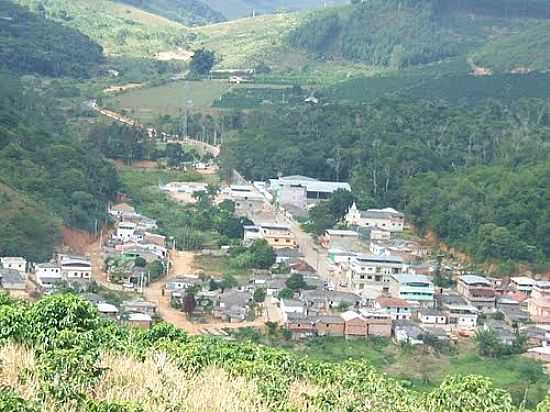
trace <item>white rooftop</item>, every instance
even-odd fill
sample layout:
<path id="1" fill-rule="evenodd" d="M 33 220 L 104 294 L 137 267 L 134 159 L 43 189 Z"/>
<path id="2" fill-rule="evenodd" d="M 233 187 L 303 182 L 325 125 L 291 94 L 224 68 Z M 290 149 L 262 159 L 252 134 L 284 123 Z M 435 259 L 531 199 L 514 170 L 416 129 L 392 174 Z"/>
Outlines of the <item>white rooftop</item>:
<path id="1" fill-rule="evenodd" d="M 132 313 L 128 315 L 128 320 L 131 321 L 146 321 L 150 322 L 152 321 L 152 317 L 150 315 L 142 313 Z"/>
<path id="2" fill-rule="evenodd" d="M 361 318 L 361 315 L 353 311 L 346 311 L 341 314 L 341 316 L 344 320 L 345 321 L 349 321 L 357 318 Z"/>
<path id="3" fill-rule="evenodd" d="M 517 277 L 510 277 L 511 281 L 519 285 L 531 286 L 535 285 L 536 281 L 532 278 L 525 276 L 519 276 Z"/>
<path id="4" fill-rule="evenodd" d="M 325 232 L 330 235 L 347 236 L 352 236 L 356 237 L 360 235 L 355 231 L 351 230 L 342 230 L 330 229 Z"/>
<path id="5" fill-rule="evenodd" d="M 99 312 L 102 313 L 117 313 L 119 312 L 116 306 L 106 303 L 98 303 L 97 306 Z"/>

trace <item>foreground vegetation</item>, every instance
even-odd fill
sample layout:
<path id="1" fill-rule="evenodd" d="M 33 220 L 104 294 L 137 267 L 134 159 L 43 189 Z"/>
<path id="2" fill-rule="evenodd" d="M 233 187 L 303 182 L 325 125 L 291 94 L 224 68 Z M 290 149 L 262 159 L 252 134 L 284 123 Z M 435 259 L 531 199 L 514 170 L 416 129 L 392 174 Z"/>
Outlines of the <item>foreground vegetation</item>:
<path id="1" fill-rule="evenodd" d="M 426 394 L 404 388 L 400 383 L 377 372 L 364 361 L 349 361 L 333 364 L 293 355 L 283 351 L 251 343 L 233 343 L 212 337 L 192 337 L 162 322 L 149 330 L 122 328 L 100 318 L 95 307 L 73 295 L 59 295 L 46 298 L 33 305 L 13 301 L 5 296 L 1 296 L 0 317 L 2 349 L 0 353 L 4 366 L 1 372 L 5 384 L 1 391 L 1 404 L 5 411 L 19 410 L 24 411 L 52 410 L 105 411 L 212 410 L 287 410 L 306 411 L 351 410 L 357 411 L 506 412 L 524 410 L 515 407 L 509 394 L 493 385 L 489 379 L 473 376 L 449 377 L 438 387 Z M 190 394 L 194 389 L 208 389 L 196 393 L 208 393 L 208 397 Z M 539 404 L 537 411 L 548 411 L 548 402 Z M 230 379 L 232 385 L 224 385 Z M 223 390 L 213 390 L 221 386 Z"/>

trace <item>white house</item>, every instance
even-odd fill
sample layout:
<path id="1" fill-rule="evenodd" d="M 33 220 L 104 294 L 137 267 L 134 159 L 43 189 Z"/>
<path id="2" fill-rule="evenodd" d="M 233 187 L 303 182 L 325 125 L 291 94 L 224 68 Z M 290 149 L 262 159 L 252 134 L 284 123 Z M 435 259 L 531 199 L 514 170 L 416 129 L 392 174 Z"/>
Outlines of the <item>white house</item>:
<path id="1" fill-rule="evenodd" d="M 376 309 L 391 316 L 392 320 L 400 320 L 405 319 L 407 320 L 411 318 L 415 305 L 412 304 L 403 299 L 381 296 L 376 299 L 374 306 Z"/>
<path id="2" fill-rule="evenodd" d="M 283 321 L 286 322 L 288 318 L 289 313 L 301 314 L 305 314 L 304 303 L 300 301 L 292 299 L 280 299 L 280 307 L 282 315 Z"/>
<path id="3" fill-rule="evenodd" d="M 119 218 L 123 217 L 123 215 L 128 214 L 134 214 L 136 213 L 135 208 L 130 205 L 126 203 L 119 203 L 121 204 L 113 205 L 109 210 L 109 214 L 114 217 Z"/>
<path id="4" fill-rule="evenodd" d="M 390 275 L 403 272 L 405 268 L 403 261 L 400 257 L 392 256 L 377 256 L 357 255 L 352 258 L 349 264 L 347 276 L 348 285 L 357 293 L 361 293 L 365 289 L 374 289 L 380 294 L 385 292 L 389 292 Z"/>
<path id="5" fill-rule="evenodd" d="M 247 246 L 253 244 L 254 242 L 263 238 L 261 231 L 259 226 L 251 225 L 247 225 L 243 226 L 243 245 Z"/>
<path id="6" fill-rule="evenodd" d="M 79 257 L 59 254 L 58 257 L 58 263 L 61 269 L 61 272 L 65 278 L 70 279 L 80 278 L 81 279 L 91 279 L 92 265 L 90 259 L 83 257 Z"/>
<path id="7" fill-rule="evenodd" d="M 447 317 L 444 312 L 429 308 L 424 308 L 419 310 L 417 314 L 420 323 L 426 325 L 445 325 L 447 322 Z"/>
<path id="8" fill-rule="evenodd" d="M 124 221 L 119 223 L 118 223 L 115 234 L 114 233 L 114 238 L 119 240 L 123 242 L 136 241 L 143 240 L 144 233 L 139 231 L 138 231 L 136 223 Z"/>
<path id="9" fill-rule="evenodd" d="M 22 274 L 26 274 L 27 263 L 26 259 L 22 257 L 0 257 L 0 262 L 3 268 L 8 269 L 12 269 L 16 270 Z"/>
<path id="10" fill-rule="evenodd" d="M 392 208 L 378 209 L 369 209 L 365 211 L 362 211 L 358 209 L 355 203 L 354 203 L 345 217 L 345 221 L 350 225 L 355 226 L 371 228 L 376 228 L 386 230 L 390 232 L 401 232 L 404 228 L 404 215 Z"/>
<path id="11" fill-rule="evenodd" d="M 477 328 L 478 311 L 476 308 L 470 305 L 448 304 L 443 306 L 447 316 L 448 322 L 451 326 L 455 326 L 461 329 L 467 329 L 469 330 Z"/>
<path id="12" fill-rule="evenodd" d="M 391 236 L 391 232 L 388 230 L 378 228 L 374 228 L 370 230 L 370 240 L 373 241 L 385 241 L 390 240 Z"/>
<path id="13" fill-rule="evenodd" d="M 356 231 L 350 230 L 344 230 L 328 229 L 320 238 L 320 242 L 323 247 L 327 249 L 336 249 L 334 248 L 346 249 L 353 248 L 359 241 L 359 235 Z"/>
<path id="14" fill-rule="evenodd" d="M 520 276 L 518 277 L 514 277 L 510 278 L 510 285 L 513 289 L 530 295 L 533 288 L 536 284 L 536 281 L 532 278 L 525 276 Z"/>
<path id="15" fill-rule="evenodd" d="M 63 280 L 63 276 L 61 272 L 61 268 L 57 265 L 53 263 L 44 263 L 36 265 L 35 271 L 35 275 L 37 283 L 44 289 L 48 290 L 52 289 L 59 283 Z"/>

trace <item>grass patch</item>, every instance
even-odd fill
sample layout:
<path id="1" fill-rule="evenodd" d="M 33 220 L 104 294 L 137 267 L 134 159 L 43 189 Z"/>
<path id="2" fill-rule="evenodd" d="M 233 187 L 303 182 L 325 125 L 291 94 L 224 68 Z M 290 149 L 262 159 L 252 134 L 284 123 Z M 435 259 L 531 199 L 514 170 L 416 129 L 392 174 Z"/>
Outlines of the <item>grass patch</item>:
<path id="1" fill-rule="evenodd" d="M 308 341 L 294 349 L 298 353 L 303 354 L 316 359 L 332 362 L 341 362 L 350 359 L 365 359 L 375 367 L 379 368 L 383 368 L 394 362 L 394 357 L 391 351 L 392 347 L 389 341 L 384 339 L 350 340 L 337 337 L 327 337 L 314 339 Z"/>
<path id="2" fill-rule="evenodd" d="M 205 26 L 194 30 L 198 37 L 193 47 L 204 47 L 214 50 L 221 60 L 218 66 L 225 68 L 239 68 L 253 66 L 261 61 L 269 60 L 282 47 L 286 44 L 286 35 L 298 24 L 302 17 L 298 14 L 277 14 L 260 16 L 253 18 L 248 18 Z"/>
<path id="3" fill-rule="evenodd" d="M 152 57 L 159 52 L 167 50 L 172 50 L 178 47 L 184 47 L 188 44 L 189 34 L 188 30 L 185 26 L 165 18 L 139 9 L 131 6 L 106 0 L 50 0 L 44 4 L 49 17 L 82 32 L 103 46 L 106 54 L 111 56 Z M 64 19 L 57 17 L 58 10 L 63 10 L 69 18 Z M 19 3 L 29 3 L 24 0 L 18 0 Z"/>
<path id="4" fill-rule="evenodd" d="M 245 269 L 240 269 L 234 268 L 231 264 L 231 258 L 227 256 L 222 257 L 201 255 L 194 258 L 193 262 L 194 268 L 214 277 L 221 277 L 224 275 L 230 275 L 236 278 L 243 279 L 250 279 L 250 272 Z"/>
<path id="5" fill-rule="evenodd" d="M 422 347 L 401 349 L 384 339 L 350 340 L 337 337 L 325 337 L 308 340 L 302 343 L 270 342 L 276 346 L 282 346 L 296 353 L 320 360 L 337 363 L 350 359 L 365 359 L 374 367 L 394 378 L 406 381 L 413 389 L 421 391 L 429 391 L 440 384 L 448 375 L 479 375 L 488 377 L 498 386 L 511 392 L 517 404 L 521 402 L 528 386 L 527 397 L 527 405 L 534 405 L 541 401 L 550 388 L 550 380 L 543 371 L 541 363 L 521 356 L 514 356 L 496 359 L 482 358 L 477 355 L 475 346 L 470 343 L 461 343 L 458 347 L 458 353 L 454 355 L 439 354 Z"/>
<path id="6" fill-rule="evenodd" d="M 193 110 L 202 110 L 210 108 L 214 102 L 222 96 L 232 86 L 226 81 L 206 80 L 204 81 L 180 81 L 172 82 L 159 86 L 146 88 L 123 93 L 107 100 L 106 104 L 118 111 L 124 110 L 130 117 L 135 118 L 144 123 L 150 123 L 156 120 L 160 115 L 168 115 L 174 117 L 182 117 L 189 106 Z M 191 101 L 191 106 L 187 103 Z"/>

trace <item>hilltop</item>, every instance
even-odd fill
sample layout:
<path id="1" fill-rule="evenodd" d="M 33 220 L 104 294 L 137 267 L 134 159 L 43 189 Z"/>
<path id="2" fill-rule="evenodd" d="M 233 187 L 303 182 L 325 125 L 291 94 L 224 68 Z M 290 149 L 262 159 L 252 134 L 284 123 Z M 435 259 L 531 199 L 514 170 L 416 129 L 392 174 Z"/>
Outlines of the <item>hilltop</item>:
<path id="1" fill-rule="evenodd" d="M 159 15 L 181 23 L 188 26 L 191 26 L 223 21 L 225 17 L 220 13 L 210 8 L 205 2 L 198 0 L 117 0 L 118 2 L 128 4 Z"/>
<path id="2" fill-rule="evenodd" d="M 348 0 L 257 0 L 204 0 L 210 7 L 220 12 L 228 19 L 232 19 L 251 16 L 254 11 L 256 15 L 265 14 L 269 14 L 281 12 L 286 12 L 299 11 L 319 8 L 323 7 L 347 4 Z"/>
<path id="3" fill-rule="evenodd" d="M 496 12 L 499 6 L 486 4 L 486 8 L 479 8 L 472 4 L 446 3 L 433 0 L 403 1 L 373 0 L 343 7 L 324 10 L 310 15 L 289 37 L 290 45 L 310 51 L 319 57 L 335 59 L 341 58 L 353 61 L 360 61 L 371 65 L 397 68 L 427 64 L 453 57 L 475 54 L 478 49 L 486 46 L 490 48 L 480 53 L 484 58 L 478 60 L 490 64 L 493 58 L 504 60 L 504 56 L 510 56 L 514 63 L 529 67 L 533 54 L 542 54 L 540 48 L 519 54 L 514 54 L 513 45 L 495 55 L 494 50 L 503 39 L 511 38 L 516 47 L 538 36 L 537 46 L 547 46 L 548 33 L 544 33 L 544 25 L 538 26 L 540 21 L 513 11 L 506 14 Z M 539 69 L 541 58 L 537 62 Z"/>
<path id="4" fill-rule="evenodd" d="M 0 27 L 0 67 L 17 73 L 31 73 L 57 77 L 64 76 L 86 77 L 91 75 L 103 59 L 103 51 L 100 45 L 94 42 L 90 38 L 75 30 L 45 19 L 36 14 L 30 12 L 26 9 L 10 2 L 1 2 L 0 7 L 0 16 L 2 20 Z"/>
<path id="5" fill-rule="evenodd" d="M 41 4 L 40 11 L 32 0 L 12 0 L 17 3 L 30 8 L 35 13 L 40 12 L 48 19 L 85 34 L 103 47 L 106 56 L 143 57 L 153 58 L 159 52 L 184 48 L 188 45 L 188 31 L 187 27 L 177 22 L 132 6 L 109 0 L 95 0 L 91 2 L 87 0 L 51 0 Z"/>

